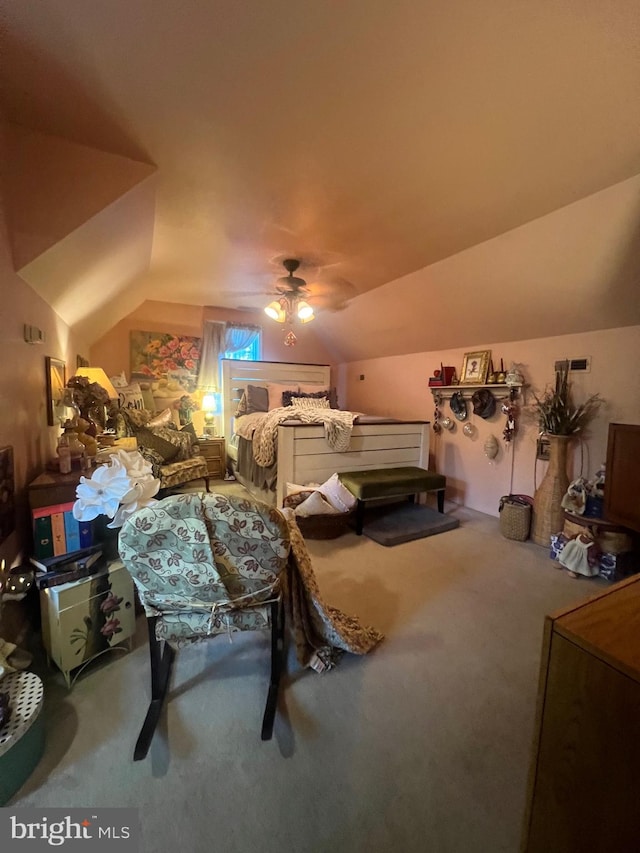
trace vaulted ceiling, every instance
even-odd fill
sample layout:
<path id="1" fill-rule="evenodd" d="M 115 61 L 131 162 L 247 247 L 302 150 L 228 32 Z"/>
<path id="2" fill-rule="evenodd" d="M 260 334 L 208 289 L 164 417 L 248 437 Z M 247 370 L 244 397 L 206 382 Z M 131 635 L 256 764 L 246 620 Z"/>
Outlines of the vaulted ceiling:
<path id="1" fill-rule="evenodd" d="M 38 133 L 9 132 L 10 180 L 5 188 L 16 268 L 68 321 L 95 337 L 146 299 L 235 308 L 262 306 L 284 256 L 306 258 L 302 271 L 327 310 L 317 323 L 331 332 L 331 310 L 349 301 L 352 316 L 362 294 L 400 279 L 640 173 L 640 4 L 635 0 L 537 0 L 449 0 L 342 0 L 256 0 L 242 3 L 219 0 L 59 0 L 52 2 L 0 0 L 0 108 L 6 121 Z M 518 304 L 517 335 L 527 335 L 527 288 Z M 467 322 L 482 329 L 481 305 L 476 302 Z M 464 310 L 457 293 L 443 310 Z M 388 351 L 402 351 L 402 328 Z"/>

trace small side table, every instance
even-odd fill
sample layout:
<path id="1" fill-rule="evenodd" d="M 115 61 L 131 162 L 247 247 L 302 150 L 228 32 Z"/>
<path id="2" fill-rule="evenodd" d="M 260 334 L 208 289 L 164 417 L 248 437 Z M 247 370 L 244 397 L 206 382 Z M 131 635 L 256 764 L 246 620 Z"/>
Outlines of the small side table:
<path id="1" fill-rule="evenodd" d="M 133 583 L 131 577 L 119 559 L 94 574 L 80 580 L 41 590 L 40 597 L 43 642 L 49 660 L 53 660 L 63 673 L 68 687 L 72 686 L 71 671 L 87 663 L 105 652 L 115 649 L 131 650 L 131 639 L 135 632 L 135 605 Z"/>
<path id="2" fill-rule="evenodd" d="M 0 689 L 10 695 L 11 718 L 5 726 L 0 729 L 0 807 L 5 805 L 24 783 L 40 760 L 44 749 L 44 719 L 41 713 L 43 705 L 44 692 L 41 679 L 34 673 L 24 671 L 7 674 L 0 682 Z"/>
<path id="3" fill-rule="evenodd" d="M 216 479 L 224 479 L 226 467 L 226 460 L 225 437 L 208 437 L 198 439 L 200 454 L 206 459 L 209 475 Z"/>

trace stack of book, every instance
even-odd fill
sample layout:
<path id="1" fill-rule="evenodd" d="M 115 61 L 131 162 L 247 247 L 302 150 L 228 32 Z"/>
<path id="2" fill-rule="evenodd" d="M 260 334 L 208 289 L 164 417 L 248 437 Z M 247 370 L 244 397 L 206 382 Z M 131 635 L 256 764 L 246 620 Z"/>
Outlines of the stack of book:
<path id="1" fill-rule="evenodd" d="M 35 581 L 37 586 L 40 590 L 82 579 L 97 572 L 106 565 L 101 546 L 94 545 L 89 547 L 65 554 L 42 558 L 36 556 L 29 558 L 36 570 Z"/>
<path id="2" fill-rule="evenodd" d="M 43 559 L 75 552 L 93 545 L 93 522 L 79 522 L 72 516 L 73 502 L 41 507 L 32 510 L 34 538 L 34 554 L 36 558 Z"/>

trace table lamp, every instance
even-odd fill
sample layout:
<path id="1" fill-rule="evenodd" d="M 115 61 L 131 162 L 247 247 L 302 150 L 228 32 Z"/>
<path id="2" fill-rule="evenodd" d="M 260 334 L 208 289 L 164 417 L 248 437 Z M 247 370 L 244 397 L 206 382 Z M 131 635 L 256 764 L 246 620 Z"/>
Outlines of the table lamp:
<path id="1" fill-rule="evenodd" d="M 202 397 L 201 408 L 205 415 L 205 433 L 214 436 L 218 433 L 216 427 L 217 417 L 220 412 L 220 393 L 208 392 Z"/>

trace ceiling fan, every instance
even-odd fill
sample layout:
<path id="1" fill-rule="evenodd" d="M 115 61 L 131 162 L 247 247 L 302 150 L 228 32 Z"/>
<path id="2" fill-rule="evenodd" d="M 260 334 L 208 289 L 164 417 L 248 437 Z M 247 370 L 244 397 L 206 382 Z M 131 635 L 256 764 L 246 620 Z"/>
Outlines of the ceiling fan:
<path id="1" fill-rule="evenodd" d="M 341 261 L 325 263 L 322 258 L 311 256 L 297 257 L 289 255 L 280 255 L 270 260 L 269 265 L 283 265 L 288 274 L 278 277 L 269 289 L 246 291 L 228 291 L 228 295 L 233 297 L 263 295 L 277 297 L 272 304 L 277 316 L 266 312 L 279 322 L 297 321 L 309 322 L 313 317 L 313 311 L 337 311 L 345 308 L 349 300 L 357 295 L 357 290 L 353 283 L 334 273 L 334 268 L 340 266 Z M 302 306 L 303 317 L 295 310 L 302 301 L 312 308 L 311 314 Z M 281 306 L 283 312 L 277 312 L 274 304 L 284 299 L 286 303 Z M 306 279 L 296 274 L 299 268 L 303 268 Z M 290 316 L 285 316 L 288 308 Z"/>
<path id="2" fill-rule="evenodd" d="M 308 323 L 315 318 L 313 308 L 307 300 L 310 295 L 309 289 L 305 280 L 294 275 L 300 265 L 299 259 L 285 258 L 282 263 L 289 275 L 278 278 L 275 284 L 275 294 L 279 297 L 267 305 L 264 310 L 269 317 L 277 322 L 290 324 L 295 321 L 302 323 Z"/>

